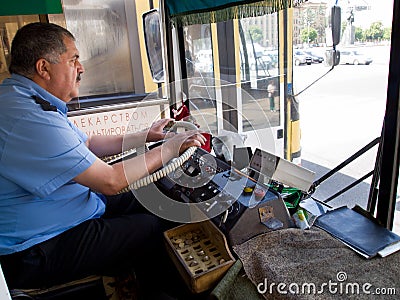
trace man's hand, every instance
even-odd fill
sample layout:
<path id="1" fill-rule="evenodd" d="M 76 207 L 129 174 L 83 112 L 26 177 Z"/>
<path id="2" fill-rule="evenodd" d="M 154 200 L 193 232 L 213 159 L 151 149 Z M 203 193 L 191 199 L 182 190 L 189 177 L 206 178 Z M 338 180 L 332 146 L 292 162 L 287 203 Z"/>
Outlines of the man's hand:
<path id="1" fill-rule="evenodd" d="M 161 119 L 157 121 L 154 122 L 148 130 L 147 133 L 146 142 L 155 142 L 161 140 L 165 138 L 166 132 L 164 131 L 164 127 L 170 122 L 174 120 L 169 118 L 167 119 Z"/>
<path id="2" fill-rule="evenodd" d="M 165 147 L 163 151 L 167 151 L 167 153 L 171 153 L 173 157 L 177 157 L 187 149 L 192 146 L 200 147 L 205 145 L 206 139 L 199 131 L 195 130 L 192 130 L 180 133 L 179 133 L 168 139 L 161 147 Z"/>

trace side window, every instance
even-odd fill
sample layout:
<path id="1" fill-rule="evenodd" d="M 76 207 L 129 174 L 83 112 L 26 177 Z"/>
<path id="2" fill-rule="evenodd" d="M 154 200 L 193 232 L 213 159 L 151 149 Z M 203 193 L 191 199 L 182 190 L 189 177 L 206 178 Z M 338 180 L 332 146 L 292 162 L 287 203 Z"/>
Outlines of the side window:
<path id="1" fill-rule="evenodd" d="M 197 122 L 201 127 L 206 129 L 211 132 L 217 132 L 217 118 L 216 95 L 214 75 L 213 55 L 212 48 L 211 28 L 210 24 L 204 24 L 200 25 L 193 25 L 184 27 L 185 64 L 187 75 L 187 97 L 190 101 L 188 103 L 191 114 L 195 117 Z"/>
<path id="2" fill-rule="evenodd" d="M 0 45 L 0 82 L 6 78 L 10 76 L 8 69 L 10 61 L 11 42 L 19 28 L 26 24 L 35 22 L 39 21 L 38 15 L 27 15 L 25 16 L 0 16 L 0 38 L 1 36 Z"/>
<path id="3" fill-rule="evenodd" d="M 243 97 L 243 113 L 249 119 L 243 122 L 243 131 L 265 128 L 265 120 L 252 112 L 262 109 L 269 122 L 266 126 L 274 127 L 280 125 L 280 88 L 279 84 L 278 41 L 277 13 L 257 17 L 247 18 L 240 20 L 241 42 L 240 55 L 242 87 L 247 93 Z"/>
<path id="4" fill-rule="evenodd" d="M 134 92 L 130 47 L 129 45 L 126 13 L 124 1 L 114 0 L 100 0 L 96 1 L 88 0 L 63 0 L 63 7 L 65 20 L 60 20 L 60 15 L 50 15 L 50 22 L 59 23 L 65 23 L 66 28 L 72 32 L 76 38 L 76 45 L 80 52 L 81 62 L 85 68 L 85 75 L 81 85 L 80 92 L 80 96 L 92 96 L 96 95 Z"/>

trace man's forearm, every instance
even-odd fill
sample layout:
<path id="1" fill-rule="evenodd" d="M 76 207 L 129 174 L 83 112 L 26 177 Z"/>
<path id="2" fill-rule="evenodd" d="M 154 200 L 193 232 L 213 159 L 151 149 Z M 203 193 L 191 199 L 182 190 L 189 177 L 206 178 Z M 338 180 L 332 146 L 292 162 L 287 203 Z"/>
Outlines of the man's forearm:
<path id="1" fill-rule="evenodd" d="M 130 134 L 124 135 L 94 135 L 89 138 L 87 142 L 88 147 L 96 156 L 101 157 L 121 153 L 123 149 L 126 150 L 143 146 L 146 141 L 147 131 L 141 131 Z"/>

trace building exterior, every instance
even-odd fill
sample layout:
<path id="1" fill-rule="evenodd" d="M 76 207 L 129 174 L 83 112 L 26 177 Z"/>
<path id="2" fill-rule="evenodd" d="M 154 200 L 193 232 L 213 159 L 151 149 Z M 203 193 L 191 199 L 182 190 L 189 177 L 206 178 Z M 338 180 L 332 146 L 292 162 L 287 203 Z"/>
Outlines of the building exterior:
<path id="1" fill-rule="evenodd" d="M 294 8 L 294 20 L 293 41 L 293 45 L 300 47 L 305 46 L 301 38 L 301 32 L 310 28 L 316 29 L 317 33 L 317 38 L 316 43 L 320 45 L 326 43 L 326 39 L 325 30 L 327 26 L 328 22 L 327 8 L 327 4 L 323 2 L 315 3 L 310 2 L 306 2 L 301 5 Z"/>
<path id="2" fill-rule="evenodd" d="M 262 29 L 262 34 L 263 38 L 260 45 L 268 49 L 276 49 L 278 44 L 278 35 L 276 30 L 277 18 L 277 14 L 275 13 L 259 17 L 247 18 L 241 20 L 242 25 L 245 32 L 250 28 L 254 26 Z"/>
<path id="3" fill-rule="evenodd" d="M 308 28 L 314 28 L 318 34 L 316 44 L 326 44 L 326 39 L 325 30 L 328 24 L 327 15 L 327 3 L 323 2 L 315 3 L 309 2 L 305 2 L 293 9 L 294 18 L 293 45 L 300 47 L 304 45 L 301 39 L 301 32 Z M 248 29 L 254 26 L 262 29 L 262 34 L 263 38 L 260 45 L 268 49 L 276 49 L 278 42 L 278 38 L 276 30 L 272 30 L 277 22 L 277 14 L 266 15 L 261 17 L 243 19 L 241 20 L 244 31 L 248 31 Z"/>

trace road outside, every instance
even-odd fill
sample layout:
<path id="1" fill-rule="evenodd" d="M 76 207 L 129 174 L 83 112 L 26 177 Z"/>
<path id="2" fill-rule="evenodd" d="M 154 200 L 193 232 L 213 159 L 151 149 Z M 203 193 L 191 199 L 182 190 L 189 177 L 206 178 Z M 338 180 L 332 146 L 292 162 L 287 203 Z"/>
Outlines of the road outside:
<path id="1" fill-rule="evenodd" d="M 327 75 L 297 97 L 300 104 L 302 159 L 302 165 L 316 172 L 316 178 L 319 178 L 331 169 L 338 165 L 380 135 L 385 111 L 387 87 L 390 46 L 371 46 L 356 49 L 372 57 L 373 61 L 370 65 L 338 65 Z M 340 173 L 328 179 L 321 184 L 314 195 L 317 199 L 324 200 L 333 195 L 355 180 L 361 177 L 374 169 L 377 147 L 375 147 L 340 171 Z M 320 64 L 313 64 L 308 66 L 297 66 L 294 70 L 295 93 L 298 93 L 315 80 L 330 69 Z M 348 191 L 330 202 L 334 206 L 358 204 L 365 208 L 369 193 L 370 178 L 363 183 Z M 400 207 L 398 202 L 397 208 L 399 211 Z"/>
<path id="2" fill-rule="evenodd" d="M 378 136 L 381 131 L 386 102 L 386 93 L 388 72 L 389 46 L 378 46 L 374 47 L 366 47 L 360 50 L 370 55 L 374 60 L 371 65 L 338 65 L 328 74 L 308 89 L 299 95 L 302 133 L 302 153 L 304 159 L 318 162 L 327 167 L 333 167 Z M 294 71 L 295 93 L 297 93 L 329 69 L 321 64 L 312 64 L 314 65 L 296 67 Z M 346 174 L 357 177 L 370 170 L 367 162 L 345 170 Z M 374 159 L 376 154 L 368 155 Z"/>

